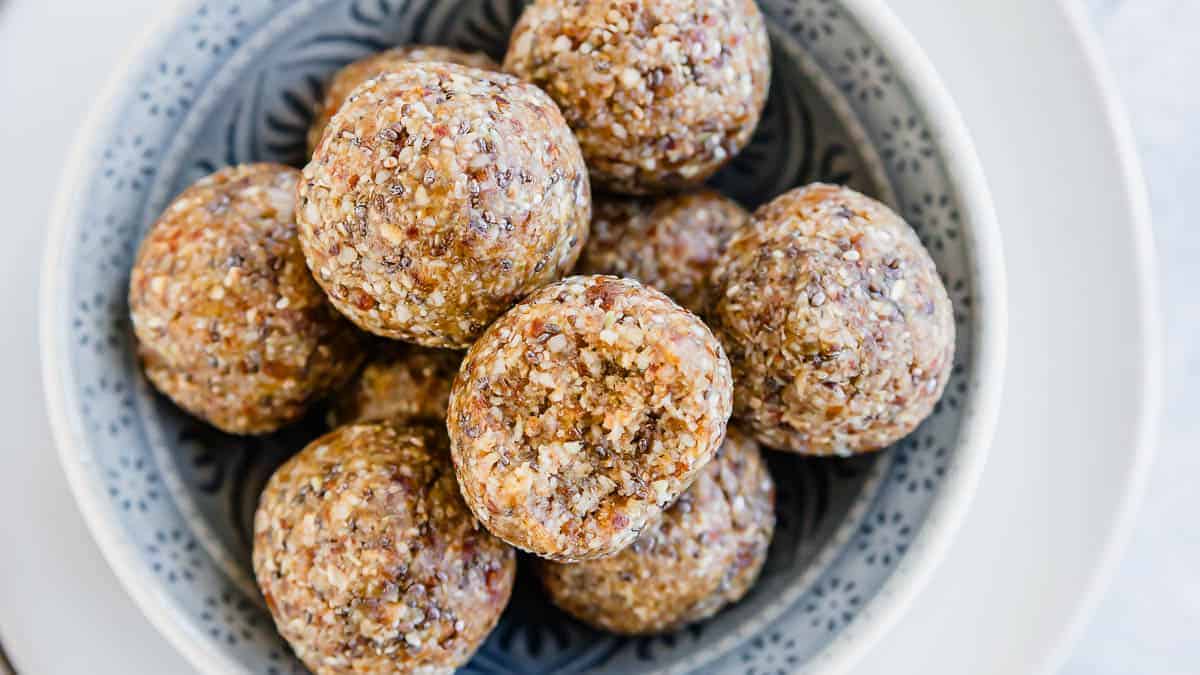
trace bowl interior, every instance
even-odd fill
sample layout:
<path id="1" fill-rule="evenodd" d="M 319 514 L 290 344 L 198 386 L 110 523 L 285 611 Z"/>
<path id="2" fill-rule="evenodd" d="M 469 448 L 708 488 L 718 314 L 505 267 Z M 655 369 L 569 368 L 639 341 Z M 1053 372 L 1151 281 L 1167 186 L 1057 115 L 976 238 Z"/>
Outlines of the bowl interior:
<path id="1" fill-rule="evenodd" d="M 50 321 L 61 364 L 54 378 L 74 424 L 63 461 L 78 468 L 77 492 L 96 522 L 122 544 L 123 578 L 154 588 L 152 620 L 205 661 L 202 668 L 270 673 L 302 670 L 276 635 L 254 586 L 249 567 L 250 523 L 260 489 L 274 467 L 320 432 L 320 415 L 271 437 L 251 439 L 226 436 L 184 415 L 143 381 L 133 360 L 125 299 L 129 268 L 141 235 L 169 200 L 192 181 L 227 164 L 266 160 L 302 164 L 309 114 L 329 74 L 357 57 L 401 43 L 437 43 L 481 50 L 500 58 L 521 0 L 246 0 L 223 0 L 186 8 L 143 56 L 116 99 L 88 160 L 86 188 L 76 195 L 63 233 L 64 265 L 51 270 L 64 290 Z M 750 146 L 713 180 L 723 191 L 752 207 L 791 187 L 816 180 L 848 183 L 901 209 L 934 256 L 955 304 L 959 340 L 954 374 L 941 405 L 918 431 L 886 453 L 847 460 L 800 458 L 773 452 L 770 461 L 779 490 L 779 526 L 763 578 L 746 599 L 707 622 L 657 638 L 623 639 L 594 632 L 559 613 L 543 599 L 535 579 L 521 577 L 512 607 L 466 671 L 538 673 L 713 669 L 799 668 L 831 643 L 862 613 L 919 536 L 927 514 L 952 476 L 970 397 L 978 316 L 972 307 L 971 254 L 941 147 L 891 63 L 844 4 L 834 0 L 771 0 L 761 3 L 772 27 L 773 79 L 765 116 Z"/>

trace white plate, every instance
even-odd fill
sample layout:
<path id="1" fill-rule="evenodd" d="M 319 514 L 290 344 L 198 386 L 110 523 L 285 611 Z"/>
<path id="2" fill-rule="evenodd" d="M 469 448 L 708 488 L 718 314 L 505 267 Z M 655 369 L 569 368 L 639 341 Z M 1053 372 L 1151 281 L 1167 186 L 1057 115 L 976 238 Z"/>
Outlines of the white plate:
<path id="1" fill-rule="evenodd" d="M 1084 11 L 1078 2 L 894 0 L 895 6 L 934 61 L 969 123 L 995 199 L 1008 263 L 1010 314 L 1009 366 L 999 428 L 979 492 L 957 539 L 920 599 L 887 638 L 860 665 L 861 672 L 1010 674 L 1053 671 L 1061 664 L 1104 588 L 1119 558 L 1147 472 L 1160 408 L 1161 344 L 1149 214 L 1131 134 L 1102 65 Z"/>
<path id="2" fill-rule="evenodd" d="M 1055 659 L 1106 571 L 1121 530 L 1126 529 L 1129 498 L 1144 472 L 1151 406 L 1157 395 L 1157 335 L 1144 272 L 1150 263 L 1144 210 L 1126 137 L 1103 114 L 1107 100 L 1068 19 L 1044 0 L 954 3 L 938 0 L 891 0 L 942 72 L 972 129 L 995 193 L 1008 255 L 1012 325 L 1007 393 L 998 440 L 975 505 L 949 556 L 917 603 L 860 667 L 860 672 L 1025 672 Z M 13 415 L 0 461 L 6 476 L 30 476 L 0 493 L 0 512 L 28 516 L 3 519 L 4 540 L 22 542 L 0 558 L 0 631 L 18 667 L 27 672 L 129 671 L 136 668 L 173 673 L 186 669 L 119 592 L 70 506 L 34 393 L 8 388 L 2 409 Z M 58 81 L 51 105 L 31 110 L 18 105 L 0 133 L 11 156 L 28 157 L 42 174 L 6 162 L 0 184 L 23 196 L 8 222 L 43 223 L 54 171 L 66 150 L 62 132 L 75 126 L 91 91 L 136 29 L 138 21 L 62 21 L 79 9 L 78 3 L 17 0 L 0 13 L 0 77 L 19 93 L 14 103 L 29 101 L 36 82 Z M 27 290 L 40 242 L 30 241 L 0 251 L 11 306 L 33 310 Z M 36 379 L 33 328 L 20 328 L 3 342 L 7 371 Z M 90 66 L 67 54 L 31 59 L 51 30 L 57 44 L 87 44 Z M 96 11 L 132 17 L 156 3 L 140 0 L 112 1 Z"/>

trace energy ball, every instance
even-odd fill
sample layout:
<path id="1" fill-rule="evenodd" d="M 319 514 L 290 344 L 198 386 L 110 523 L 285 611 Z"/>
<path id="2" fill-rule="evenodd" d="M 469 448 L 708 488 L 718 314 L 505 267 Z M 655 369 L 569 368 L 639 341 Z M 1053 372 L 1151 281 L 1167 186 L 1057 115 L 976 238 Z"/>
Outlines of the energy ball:
<path id="1" fill-rule="evenodd" d="M 746 595 L 757 580 L 766 561 L 775 526 L 775 486 L 757 443 L 749 436 L 731 427 L 721 449 L 709 472 L 720 487 L 730 505 L 732 525 L 731 535 L 735 549 L 732 565 L 727 568 L 717 592 L 693 606 L 685 621 L 692 622 L 708 618 L 726 606 L 738 601 Z"/>
<path id="2" fill-rule="evenodd" d="M 363 353 L 356 329 L 335 312 L 306 267 L 297 234 L 294 210 L 298 170 L 274 164 L 250 164 L 223 169 L 189 187 L 170 204 L 144 238 L 131 273 L 129 301 L 138 354 L 150 382 L 186 411 L 231 434 L 264 434 L 299 419 L 313 402 L 340 386 L 362 362 Z"/>
<path id="3" fill-rule="evenodd" d="M 761 571 L 774 530 L 774 486 L 756 443 L 732 429 L 720 452 L 684 494 L 657 520 L 652 522 L 632 545 L 605 559 L 569 564 L 545 562 L 539 565 L 538 571 L 552 601 L 570 614 L 597 628 L 625 635 L 639 635 L 666 632 L 709 617 L 745 596 Z"/>
<path id="4" fill-rule="evenodd" d="M 437 62 L 406 63 L 359 86 L 335 115 L 298 188 L 300 235 L 309 267 L 336 307 L 359 326 L 380 336 L 413 342 L 429 347 L 466 348 L 484 328 L 525 295 L 562 276 L 573 267 L 586 240 L 590 215 L 590 187 L 578 145 L 554 104 L 542 91 L 509 75 Z"/>
<path id="5" fill-rule="evenodd" d="M 708 189 L 656 199 L 608 197 L 595 200 L 590 236 L 577 268 L 578 272 L 588 274 L 607 274 L 634 278 L 661 291 L 697 315 L 703 315 L 710 299 L 709 277 L 717 259 L 736 230 L 748 222 L 749 214 L 734 202 Z"/>
<path id="6" fill-rule="evenodd" d="M 590 2 L 535 0 L 525 10 L 514 29 L 504 64 L 505 69 L 543 88 L 557 102 L 578 138 L 598 189 L 641 195 L 700 185 L 748 143 L 765 104 L 770 76 L 770 54 L 765 22 L 753 0 L 598 0 Z"/>
<path id="7" fill-rule="evenodd" d="M 516 566 L 514 550 L 478 526 L 459 493 L 443 432 L 428 428 L 367 424 L 342 427 L 314 441 L 276 471 L 263 491 L 254 522 L 253 566 L 259 586 L 279 631 L 305 665 L 317 674 L 382 672 L 447 673 L 466 663 L 496 624 L 511 595 Z"/>
<path id="8" fill-rule="evenodd" d="M 380 347 L 379 352 L 335 398 L 329 414 L 330 427 L 359 422 L 376 421 L 419 421 L 439 426 L 444 425 L 451 386 L 462 358 L 462 353 L 448 350 L 428 349 L 402 343 L 391 342 Z"/>
<path id="9" fill-rule="evenodd" d="M 497 70 L 500 66 L 486 55 L 478 52 L 468 52 L 448 47 L 420 45 L 413 45 L 394 48 L 380 52 L 349 64 L 335 74 L 328 87 L 323 99 L 316 109 L 313 122 L 308 135 L 308 147 L 310 154 L 317 146 L 329 122 L 355 88 L 379 74 L 393 69 L 399 65 L 411 62 L 438 61 L 487 70 Z"/>
<path id="10" fill-rule="evenodd" d="M 662 294 L 633 280 L 602 276 L 575 276 L 542 289 L 501 317 L 469 350 L 452 389 L 448 418 L 454 461 L 466 503 L 489 530 L 512 545 L 543 557 L 563 562 L 610 556 L 630 544 L 644 527 L 683 492 L 720 446 L 731 409 L 732 380 L 724 352 L 704 323 Z"/>
<path id="11" fill-rule="evenodd" d="M 885 205 L 847 188 L 817 184 L 787 192 L 754 213 L 752 224 L 735 235 L 714 271 L 715 303 L 707 318 L 729 354 L 737 384 L 734 414 L 768 447 L 813 455 L 848 455 L 882 449 L 910 433 L 932 410 L 944 390 L 952 368 L 956 336 L 951 304 L 931 258 L 907 223 Z"/>

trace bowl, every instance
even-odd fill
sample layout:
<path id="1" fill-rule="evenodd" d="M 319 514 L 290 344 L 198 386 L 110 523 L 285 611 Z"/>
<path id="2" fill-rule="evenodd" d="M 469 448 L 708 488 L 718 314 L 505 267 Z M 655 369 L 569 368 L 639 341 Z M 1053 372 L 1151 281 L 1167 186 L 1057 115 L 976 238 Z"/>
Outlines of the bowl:
<path id="1" fill-rule="evenodd" d="M 310 112 L 329 74 L 352 60 L 399 43 L 439 43 L 501 54 L 522 0 L 212 0 L 183 3 L 153 24 L 114 80 L 80 137 L 57 203 L 43 274 L 41 318 L 45 388 L 62 464 L 89 527 L 121 581 L 156 627 L 201 671 L 229 673 L 304 672 L 277 635 L 255 587 L 249 567 L 250 521 L 260 489 L 275 466 L 314 437 L 315 419 L 263 439 L 225 436 L 185 415 L 147 386 L 133 357 L 126 293 L 132 257 L 145 230 L 171 198 L 192 181 L 225 165 L 261 159 L 301 164 Z M 839 669 L 853 662 L 902 611 L 940 558 L 971 497 L 992 435 L 1002 374 L 1005 309 L 999 237 L 981 170 L 958 114 L 921 51 L 882 2 L 871 0 L 763 0 L 772 42 L 773 80 L 765 115 L 750 145 L 713 182 L 749 207 L 813 179 L 846 183 L 890 203 L 914 226 L 936 261 L 954 303 L 959 341 L 953 375 L 936 411 L 918 430 L 888 451 L 851 459 L 804 458 L 771 452 L 770 462 L 778 485 L 778 529 L 762 579 L 747 598 L 707 622 L 661 637 L 630 639 L 595 633 L 549 606 L 534 580 L 522 577 L 504 620 L 463 672 L 762 672 Z"/>

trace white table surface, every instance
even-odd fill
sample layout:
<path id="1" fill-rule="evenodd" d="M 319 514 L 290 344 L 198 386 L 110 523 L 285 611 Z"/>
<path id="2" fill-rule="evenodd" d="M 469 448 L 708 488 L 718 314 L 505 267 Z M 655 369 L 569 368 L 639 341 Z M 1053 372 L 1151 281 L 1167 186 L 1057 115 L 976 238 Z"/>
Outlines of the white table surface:
<path id="1" fill-rule="evenodd" d="M 36 334 L 36 289 L 47 211 L 68 146 L 89 104 L 138 27 L 161 6 L 161 0 L 0 0 L 0 201 L 6 238 L 0 245 L 0 297 L 12 313 L 0 337 L 0 416 L 7 434 L 0 446 L 0 474 L 6 477 L 0 505 L 0 636 L 19 671 L 36 672 L 186 673 L 192 671 L 151 628 L 118 585 L 86 531 L 60 471 L 43 411 Z M 1133 118 L 1152 193 L 1167 327 L 1167 408 L 1160 448 L 1131 547 L 1112 587 L 1063 671 L 1071 675 L 1194 672 L 1200 665 L 1200 588 L 1194 567 L 1200 558 L 1200 531 L 1192 524 L 1194 481 L 1200 470 L 1200 421 L 1193 413 L 1200 399 L 1200 300 L 1194 293 L 1200 227 L 1189 221 L 1184 199 L 1200 185 L 1200 93 L 1195 74 L 1200 68 L 1200 42 L 1193 37 L 1200 20 L 1200 4 L 1192 0 L 1089 0 L 1089 6 Z M 93 616 L 94 629 L 59 645 L 53 634 L 55 611 Z M 55 597 L 32 597 L 23 579 L 50 574 L 59 580 Z M 903 17 L 916 0 L 891 0 L 892 7 Z M 55 524 L 53 528 L 22 526 L 31 522 Z"/>

